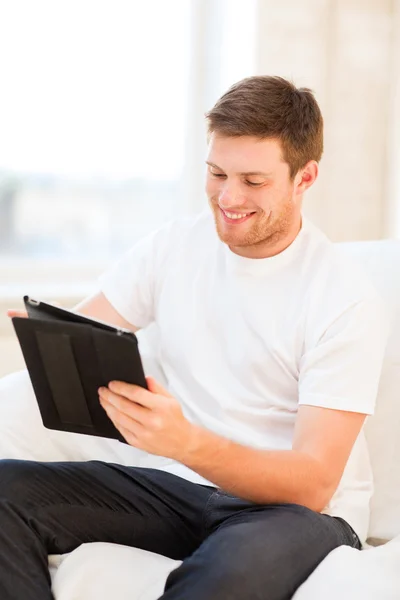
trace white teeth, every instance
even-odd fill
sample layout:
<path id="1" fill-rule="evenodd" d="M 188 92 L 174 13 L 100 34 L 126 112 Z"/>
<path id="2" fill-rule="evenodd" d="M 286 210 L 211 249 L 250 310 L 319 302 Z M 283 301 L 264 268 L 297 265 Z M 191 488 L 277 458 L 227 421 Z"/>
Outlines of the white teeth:
<path id="1" fill-rule="evenodd" d="M 224 211 L 225 214 L 228 218 L 233 219 L 239 219 L 243 218 L 247 216 L 247 214 L 244 214 L 230 213 L 226 211 Z"/>

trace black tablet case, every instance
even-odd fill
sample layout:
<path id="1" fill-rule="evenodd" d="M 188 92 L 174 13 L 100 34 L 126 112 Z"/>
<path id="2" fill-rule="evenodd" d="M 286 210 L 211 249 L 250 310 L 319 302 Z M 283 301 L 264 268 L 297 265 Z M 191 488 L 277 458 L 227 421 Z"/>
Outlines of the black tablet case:
<path id="1" fill-rule="evenodd" d="M 99 401 L 97 388 L 108 385 L 111 380 L 120 380 L 147 388 L 146 381 L 139 352 L 137 339 L 134 333 L 125 331 L 40 302 L 35 306 L 28 304 L 25 296 L 29 318 L 14 317 L 12 321 L 26 364 L 39 407 L 44 426 L 51 429 L 111 438 L 127 443 L 106 414 Z"/>

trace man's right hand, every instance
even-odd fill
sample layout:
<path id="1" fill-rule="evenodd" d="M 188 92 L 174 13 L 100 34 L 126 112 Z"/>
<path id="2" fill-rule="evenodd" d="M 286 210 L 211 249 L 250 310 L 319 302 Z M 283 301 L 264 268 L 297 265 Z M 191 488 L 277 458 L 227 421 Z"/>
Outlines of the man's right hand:
<path id="1" fill-rule="evenodd" d="M 8 309 L 7 312 L 7 316 L 11 318 L 16 317 L 18 317 L 27 318 L 28 316 L 27 312 L 25 310 L 17 309 Z"/>

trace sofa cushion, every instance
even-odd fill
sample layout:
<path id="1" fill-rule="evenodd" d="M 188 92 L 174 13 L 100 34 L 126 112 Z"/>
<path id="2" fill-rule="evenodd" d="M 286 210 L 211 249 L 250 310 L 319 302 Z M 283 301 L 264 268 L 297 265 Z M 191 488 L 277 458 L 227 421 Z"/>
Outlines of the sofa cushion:
<path id="1" fill-rule="evenodd" d="M 162 595 L 167 575 L 181 563 L 147 551 L 104 543 L 83 544 L 70 555 L 64 555 L 57 562 L 58 569 L 53 576 L 53 592 L 56 600 L 108 600 L 113 597 L 122 600 L 155 600 Z M 398 600 L 400 587 L 400 536 L 385 545 L 360 552 L 347 546 L 340 546 L 331 552 L 297 591 L 292 600 L 337 600 L 341 598 L 356 600 Z"/>
<path id="2" fill-rule="evenodd" d="M 352 242 L 338 244 L 344 252 L 361 263 L 378 290 L 387 303 L 392 322 L 392 328 L 386 352 L 378 394 L 375 415 L 367 420 L 365 430 L 374 476 L 375 490 L 371 503 L 371 515 L 369 531 L 369 538 L 388 540 L 400 534 L 400 241 L 385 240 L 383 241 Z"/>
<path id="3" fill-rule="evenodd" d="M 384 545 L 361 552 L 348 546 L 341 546 L 332 551 L 320 564 L 317 568 L 293 596 L 293 600 L 337 600 L 341 598 L 355 600 L 398 600 L 400 596 L 400 572 L 398 566 L 400 562 L 400 535 Z"/>
<path id="4" fill-rule="evenodd" d="M 169 573 L 182 563 L 148 551 L 107 543 L 91 543 L 82 545 L 72 553 L 61 557 L 58 568 L 53 575 L 52 588 L 56 600 L 109 600 L 114 597 L 123 600 L 155 600 L 160 597 L 163 592 L 166 579 Z"/>

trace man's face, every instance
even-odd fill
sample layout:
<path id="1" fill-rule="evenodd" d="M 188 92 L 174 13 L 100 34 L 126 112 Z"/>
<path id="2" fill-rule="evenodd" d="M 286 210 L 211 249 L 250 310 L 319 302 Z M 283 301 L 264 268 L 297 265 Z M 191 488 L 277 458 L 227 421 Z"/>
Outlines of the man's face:
<path id="1" fill-rule="evenodd" d="M 289 176 L 289 165 L 283 160 L 280 142 L 274 139 L 260 140 L 251 136 L 235 137 L 227 137 L 213 133 L 210 139 L 207 167 L 206 191 L 210 205 L 213 211 L 218 235 L 233 251 L 244 256 L 257 257 L 268 255 L 268 249 L 274 247 L 291 234 L 300 221 L 301 199 L 295 192 L 295 185 Z"/>

